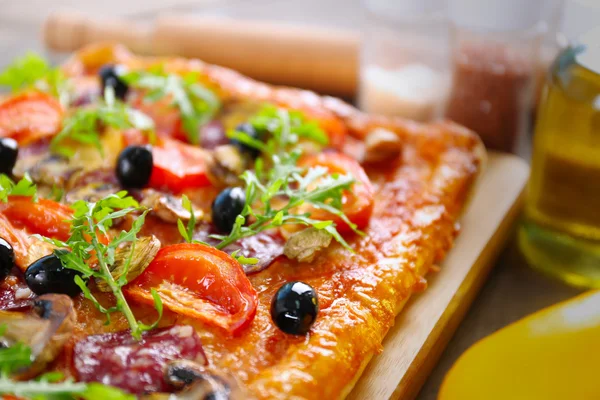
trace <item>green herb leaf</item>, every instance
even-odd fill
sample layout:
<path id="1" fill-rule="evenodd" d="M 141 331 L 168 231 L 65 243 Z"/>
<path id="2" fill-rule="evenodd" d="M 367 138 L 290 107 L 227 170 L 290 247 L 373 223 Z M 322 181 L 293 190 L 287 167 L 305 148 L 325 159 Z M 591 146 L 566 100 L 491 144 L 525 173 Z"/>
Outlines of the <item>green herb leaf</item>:
<path id="1" fill-rule="evenodd" d="M 25 88 L 32 87 L 50 94 L 58 99 L 64 107 L 68 106 L 70 97 L 70 86 L 68 81 L 60 69 L 51 67 L 47 61 L 39 55 L 30 52 L 21 57 L 17 58 L 0 73 L 0 86 L 8 86 L 14 92 Z"/>
<path id="2" fill-rule="evenodd" d="M 107 399 L 116 400 L 135 400 L 136 396 L 124 392 L 120 389 L 98 383 L 88 383 L 84 391 L 78 394 L 78 396 L 86 400 L 103 400 Z"/>
<path id="3" fill-rule="evenodd" d="M 188 220 L 187 229 L 184 225 L 182 220 L 178 218 L 178 229 L 180 233 L 186 242 L 191 243 L 193 242 L 193 237 L 195 229 L 196 221 L 195 213 L 191 202 L 187 196 L 183 194 L 182 199 L 182 207 L 190 213 L 190 219 Z"/>
<path id="4" fill-rule="evenodd" d="M 37 188 L 28 174 L 26 174 L 22 179 L 15 183 L 11 178 L 4 174 L 0 174 L 0 201 L 6 203 L 9 196 L 22 196 L 31 197 L 34 202 L 37 202 Z"/>
<path id="5" fill-rule="evenodd" d="M 154 123 L 151 118 L 139 111 L 131 108 L 125 104 L 114 99 L 114 91 L 110 86 L 106 91 L 104 101 L 95 107 L 85 107 L 79 108 L 69 117 L 63 123 L 63 127 L 59 133 L 52 139 L 50 148 L 55 153 L 68 157 L 72 157 L 75 152 L 72 148 L 64 145 L 64 141 L 68 139 L 72 141 L 84 144 L 93 144 L 102 155 L 103 151 L 100 136 L 103 128 L 108 126 L 120 129 L 136 128 L 142 131 L 151 132 L 154 128 Z"/>
<path id="6" fill-rule="evenodd" d="M 222 241 L 215 247 L 222 249 L 239 240 L 285 224 L 301 224 L 325 230 L 347 249 L 352 250 L 337 230 L 333 222 L 311 219 L 310 215 L 297 212 L 299 207 L 305 204 L 328 211 L 339 217 L 357 232 L 356 225 L 350 222 L 342 211 L 343 192 L 351 189 L 355 179 L 350 175 L 331 174 L 325 167 L 302 168 L 297 165 L 302 152 L 295 145 L 302 139 L 322 144 L 327 144 L 327 135 L 313 122 L 307 121 L 301 112 L 281 109 L 273 106 L 267 106 L 250 120 L 256 130 L 268 133 L 269 137 L 266 143 L 260 142 L 241 131 L 232 131 L 229 135 L 246 144 L 261 150 L 262 156 L 256 160 L 255 171 L 246 171 L 241 177 L 246 187 L 246 201 L 242 213 L 238 217 L 229 235 L 211 235 Z M 288 199 L 281 207 L 275 208 L 272 204 L 281 204 L 281 199 Z M 264 169 L 265 164 L 270 166 L 269 170 Z M 249 226 L 244 225 L 250 220 Z"/>
<path id="7" fill-rule="evenodd" d="M 3 377 L 0 381 L 0 394 L 10 394 L 21 397 L 31 398 L 37 400 L 73 400 L 77 399 L 94 400 L 136 400 L 135 396 L 127 393 L 115 387 L 108 386 L 98 383 L 76 383 L 70 380 L 60 382 L 56 382 L 45 379 L 21 382 L 13 381 Z"/>
<path id="8" fill-rule="evenodd" d="M 29 366 L 32 362 L 31 355 L 31 349 L 22 343 L 19 342 L 10 347 L 0 349 L 0 371 L 2 376 L 7 376 L 21 368 Z"/>
<path id="9" fill-rule="evenodd" d="M 170 101 L 172 106 L 179 110 L 183 128 L 190 143 L 199 144 L 199 127 L 211 120 L 220 107 L 220 100 L 213 92 L 201 84 L 198 73 L 192 72 L 182 76 L 167 73 L 159 67 L 151 71 L 133 71 L 123 76 L 124 81 L 135 87 L 146 90 L 145 101 L 154 102 L 164 99 Z"/>
<path id="10" fill-rule="evenodd" d="M 135 199 L 127 195 L 126 190 L 107 196 L 95 203 L 79 200 L 72 205 L 74 211 L 69 239 L 65 242 L 41 236 L 41 239 L 61 248 L 54 252 L 64 266 L 81 272 L 85 278 L 102 279 L 116 297 L 116 303 L 114 307 L 106 308 L 101 305 L 88 288 L 84 280 L 78 276 L 74 280 L 81 288 L 85 297 L 91 301 L 98 310 L 107 315 L 107 324 L 110 320 L 110 314 L 118 311 L 124 314 L 131 328 L 132 336 L 139 340 L 143 331 L 153 329 L 158 322 L 151 325 L 143 324 L 136 319 L 122 292 L 122 287 L 128 283 L 126 277 L 131 260 L 138 234 L 143 225 L 148 211 L 141 208 Z M 111 271 L 115 261 L 115 249 L 126 243 L 131 243 L 131 253 L 124 267 L 125 272 L 116 280 Z M 142 212 L 135 219 L 129 231 L 122 231 L 106 244 L 106 239 L 109 235 L 109 229 L 113 226 L 114 220 L 135 212 Z M 98 269 L 92 269 L 88 264 L 92 254 L 97 258 Z M 156 295 L 155 305 L 159 315 L 159 321 L 162 315 L 162 304 Z"/>
<path id="11" fill-rule="evenodd" d="M 240 254 L 239 255 L 240 250 L 237 250 L 233 252 L 232 251 L 231 256 L 235 259 L 241 264 L 248 265 L 254 265 L 258 263 L 260 259 L 256 258 L 248 258 Z"/>
<path id="12" fill-rule="evenodd" d="M 0 86 L 9 86 L 13 92 L 32 85 L 38 81 L 45 78 L 50 73 L 51 69 L 50 65 L 41 57 L 35 53 L 29 52 L 24 55 L 24 56 L 17 58 L 0 73 Z"/>

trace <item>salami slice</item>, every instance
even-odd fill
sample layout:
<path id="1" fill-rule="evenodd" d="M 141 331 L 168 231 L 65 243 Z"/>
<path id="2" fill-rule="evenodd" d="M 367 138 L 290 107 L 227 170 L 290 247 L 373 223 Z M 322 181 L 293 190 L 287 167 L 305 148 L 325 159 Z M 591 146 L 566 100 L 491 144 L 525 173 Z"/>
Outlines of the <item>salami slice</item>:
<path id="1" fill-rule="evenodd" d="M 206 360 L 199 337 L 192 327 L 176 325 L 168 328 L 157 329 L 144 333 L 141 341 L 136 341 L 128 331 L 106 334 L 89 336 L 77 343 L 74 349 L 74 367 L 79 381 L 90 382 L 94 381 L 109 385 L 115 386 L 135 394 L 140 394 L 158 391 L 164 392 L 171 390 L 164 378 L 164 369 L 168 362 L 183 359 L 192 360 L 202 364 L 206 364 Z"/>

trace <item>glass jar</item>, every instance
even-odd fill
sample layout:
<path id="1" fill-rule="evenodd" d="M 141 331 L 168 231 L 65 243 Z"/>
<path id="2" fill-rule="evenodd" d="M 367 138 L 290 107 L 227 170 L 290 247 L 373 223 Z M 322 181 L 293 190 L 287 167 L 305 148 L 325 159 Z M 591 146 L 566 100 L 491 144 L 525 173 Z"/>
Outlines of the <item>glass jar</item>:
<path id="1" fill-rule="evenodd" d="M 519 153 L 520 149 L 527 147 L 530 117 L 533 106 L 542 35 L 542 14 L 541 1 L 535 0 L 524 2 L 504 0 L 474 2 L 470 0 L 450 0 L 450 8 L 452 23 L 452 82 L 445 117 L 465 126 L 478 133 L 488 148 L 502 151 Z"/>
<path id="2" fill-rule="evenodd" d="M 524 219 L 519 231 L 519 242 L 524 255 L 531 265 L 559 277 L 572 284 L 587 287 L 600 287 L 600 51 L 600 44 L 597 40 L 600 34 L 599 29 L 590 44 L 573 45 L 561 52 L 553 65 L 542 96 L 534 139 L 534 148 L 531 178 L 528 186 Z"/>
<path id="3" fill-rule="evenodd" d="M 361 109 L 370 113 L 392 116 L 398 116 L 420 121 L 427 121 L 440 117 L 447 97 L 449 77 L 449 51 L 448 24 L 443 0 L 364 0 L 368 15 L 368 25 L 365 30 L 361 55 L 359 94 L 359 104 Z"/>

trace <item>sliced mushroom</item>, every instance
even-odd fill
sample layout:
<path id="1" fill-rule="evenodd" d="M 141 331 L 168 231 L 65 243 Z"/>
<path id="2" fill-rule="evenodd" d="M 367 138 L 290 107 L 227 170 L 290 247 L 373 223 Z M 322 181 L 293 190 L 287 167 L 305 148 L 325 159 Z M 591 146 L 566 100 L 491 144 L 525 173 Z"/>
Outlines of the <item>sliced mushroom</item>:
<path id="1" fill-rule="evenodd" d="M 144 198 L 141 203 L 141 206 L 151 209 L 151 213 L 166 222 L 175 223 L 179 220 L 186 222 L 191 218 L 191 213 L 182 206 L 182 201 L 181 197 L 171 195 L 152 191 L 147 191 L 143 194 Z M 192 206 L 195 217 L 197 221 L 204 219 L 204 212 Z"/>
<path id="2" fill-rule="evenodd" d="M 223 145 L 216 148 L 211 152 L 208 162 L 208 176 L 212 183 L 217 187 L 234 186 L 239 185 L 240 181 L 239 176 L 245 171 L 247 164 L 245 158 L 241 155 L 239 150 L 234 145 Z"/>
<path id="3" fill-rule="evenodd" d="M 54 186 L 63 188 L 68 186 L 68 184 L 72 178 L 84 169 L 79 166 L 75 166 L 67 159 L 63 157 L 44 153 L 45 154 L 27 156 L 20 158 L 15 167 L 14 173 L 16 177 L 21 177 L 28 173 L 34 182 L 41 186 L 47 185 L 50 188 Z"/>
<path id="4" fill-rule="evenodd" d="M 129 283 L 139 276 L 148 266 L 155 257 L 161 246 L 160 240 L 154 236 L 139 237 L 135 242 L 135 246 L 130 242 L 118 248 L 115 252 L 115 261 L 111 268 L 111 273 L 116 280 L 125 274 Z M 104 280 L 96 280 L 96 285 L 99 290 L 105 292 L 111 292 L 111 289 Z"/>
<path id="5" fill-rule="evenodd" d="M 292 235 L 288 240 L 284 248 L 284 254 L 290 259 L 296 259 L 300 262 L 312 262 L 318 254 L 330 245 L 332 237 L 328 232 L 311 227 L 303 230 Z"/>
<path id="6" fill-rule="evenodd" d="M 165 380 L 169 385 L 173 386 L 176 390 L 180 390 L 193 383 L 194 382 L 205 378 L 206 372 L 204 367 L 192 361 L 186 360 L 177 360 L 179 361 L 172 362 L 168 364 L 165 370 Z"/>
<path id="7" fill-rule="evenodd" d="M 382 128 L 377 128 L 368 133 L 365 139 L 365 151 L 363 161 L 367 163 L 376 163 L 393 160 L 399 157 L 402 151 L 402 144 L 398 136 L 392 131 Z"/>
<path id="8" fill-rule="evenodd" d="M 199 400 L 203 399 L 222 400 L 232 400 L 251 399 L 248 394 L 243 391 L 238 383 L 232 378 L 219 375 L 209 371 L 204 367 L 196 363 L 184 360 L 170 362 L 165 369 L 165 380 L 176 389 L 180 391 L 175 394 L 169 394 L 159 393 L 147 396 L 143 399 L 150 400 L 160 400 L 164 399 L 177 400 Z"/>
<path id="9" fill-rule="evenodd" d="M 5 326 L 6 328 L 0 340 L 5 346 L 12 346 L 19 341 L 31 348 L 32 365 L 23 370 L 17 372 L 14 377 L 18 379 L 29 379 L 36 376 L 61 352 L 64 345 L 72 334 L 76 318 L 76 314 L 72 300 L 67 295 L 47 294 L 34 299 L 31 311 L 27 313 L 0 311 L 0 326 Z"/>
<path id="10" fill-rule="evenodd" d="M 79 200 L 84 200 L 90 202 L 95 202 L 111 194 L 118 192 L 120 189 L 118 186 L 110 183 L 92 183 L 80 187 L 76 187 L 66 193 L 65 200 L 68 203 L 73 203 Z"/>

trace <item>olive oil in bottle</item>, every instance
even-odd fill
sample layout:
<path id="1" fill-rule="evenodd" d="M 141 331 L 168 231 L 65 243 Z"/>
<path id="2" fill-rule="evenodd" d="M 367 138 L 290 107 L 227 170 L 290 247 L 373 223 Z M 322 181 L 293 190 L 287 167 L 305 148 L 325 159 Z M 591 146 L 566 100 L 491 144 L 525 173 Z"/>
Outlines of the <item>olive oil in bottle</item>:
<path id="1" fill-rule="evenodd" d="M 529 263 L 534 267 L 556 276 L 571 284 L 587 287 L 600 287 L 600 47 L 595 48 L 582 45 L 567 48 L 558 56 L 550 72 L 539 111 L 533 147 L 532 171 L 527 193 L 524 219 L 519 231 L 519 244 Z"/>

